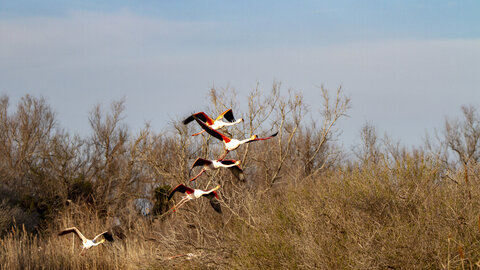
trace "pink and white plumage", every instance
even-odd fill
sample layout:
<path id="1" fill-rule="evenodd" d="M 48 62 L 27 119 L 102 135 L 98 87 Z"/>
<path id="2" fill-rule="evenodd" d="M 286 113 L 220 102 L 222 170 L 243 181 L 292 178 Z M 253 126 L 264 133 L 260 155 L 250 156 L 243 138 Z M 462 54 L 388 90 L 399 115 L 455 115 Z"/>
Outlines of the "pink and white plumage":
<path id="1" fill-rule="evenodd" d="M 208 115 L 203 112 L 199 112 L 191 115 L 182 122 L 186 125 L 195 119 L 195 117 L 198 118 L 211 128 L 215 130 L 222 128 L 226 126 L 230 126 L 234 125 L 243 121 L 243 117 L 237 120 L 236 121 L 233 115 L 232 109 L 227 110 L 221 114 L 214 120 L 208 116 Z M 206 130 L 203 130 L 199 132 L 192 135 L 193 136 L 199 135 L 200 134 L 204 132 Z M 221 121 L 222 118 L 225 118 L 228 122 Z"/>
<path id="2" fill-rule="evenodd" d="M 82 250 L 80 254 L 83 254 L 84 251 L 98 245 L 102 244 L 106 240 L 110 242 L 114 241 L 113 235 L 108 231 L 105 231 L 101 233 L 96 236 L 91 240 L 87 238 L 75 227 L 71 227 L 63 230 L 57 234 L 60 236 L 71 233 L 73 233 L 79 237 L 82 241 L 82 246 L 83 246 Z M 100 237 L 102 237 L 103 238 L 98 241 L 96 240 Z"/>
<path id="3" fill-rule="evenodd" d="M 218 184 L 215 188 L 208 190 L 193 189 L 182 184 L 179 184 L 171 191 L 167 199 L 170 200 L 176 192 L 180 192 L 186 194 L 171 210 L 175 211 L 185 203 L 190 200 L 197 199 L 203 196 L 209 199 L 211 205 L 215 211 L 221 214 L 222 213 L 220 203 L 217 199 L 218 199 L 218 195 L 216 191 L 221 187 Z"/>
<path id="4" fill-rule="evenodd" d="M 193 181 L 206 171 L 209 170 L 216 170 L 220 168 L 229 168 L 234 175 L 238 180 L 243 181 L 245 180 L 244 176 L 243 171 L 239 165 L 240 165 L 241 161 L 233 160 L 229 159 L 217 160 L 212 160 L 200 158 L 197 158 L 191 167 L 190 172 L 191 172 L 193 168 L 199 166 L 203 166 L 202 170 L 194 177 L 189 180 Z"/>
<path id="5" fill-rule="evenodd" d="M 255 141 L 266 140 L 270 139 L 274 137 L 279 133 L 277 132 L 268 137 L 262 138 L 258 138 L 258 136 L 254 135 L 247 139 L 241 140 L 230 138 L 216 130 L 215 130 L 210 127 L 199 118 L 194 115 L 194 118 L 197 122 L 207 133 L 216 138 L 224 143 L 226 152 L 225 153 L 219 160 L 223 159 L 229 151 L 232 151 L 236 149 L 241 145 L 247 143 L 249 143 Z"/>

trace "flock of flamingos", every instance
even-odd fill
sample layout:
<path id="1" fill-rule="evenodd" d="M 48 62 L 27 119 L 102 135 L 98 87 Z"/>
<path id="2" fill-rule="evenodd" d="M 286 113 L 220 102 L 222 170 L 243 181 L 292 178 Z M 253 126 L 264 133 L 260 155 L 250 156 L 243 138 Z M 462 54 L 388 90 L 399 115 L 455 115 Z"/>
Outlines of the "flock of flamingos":
<path id="1" fill-rule="evenodd" d="M 231 108 L 219 115 L 215 121 L 203 112 L 194 113 L 184 120 L 183 124 L 187 125 L 194 120 L 203 128 L 203 130 L 191 136 L 195 136 L 205 132 L 224 143 L 225 149 L 224 154 L 219 158 L 215 160 L 211 160 L 202 158 L 197 158 L 191 167 L 190 172 L 194 167 L 203 166 L 201 170 L 197 175 L 190 179 L 192 182 L 207 170 L 216 170 L 220 168 L 229 168 L 235 176 L 240 182 L 244 180 L 243 172 L 240 166 L 241 160 L 224 159 L 229 152 L 235 150 L 243 144 L 263 140 L 267 140 L 276 136 L 278 132 L 268 137 L 258 138 L 256 134 L 249 138 L 242 140 L 231 138 L 217 131 L 224 127 L 234 125 L 243 121 L 242 117 L 236 121 Z M 176 192 L 185 193 L 184 197 L 175 205 L 170 209 L 174 211 L 190 200 L 197 199 L 203 196 L 209 199 L 211 205 L 216 212 L 222 213 L 218 197 L 217 190 L 221 187 L 218 185 L 212 189 L 208 190 L 194 189 L 183 184 L 179 184 L 169 193 L 168 200 L 170 200 Z M 82 242 L 83 247 L 80 255 L 86 250 L 101 244 L 106 241 L 114 241 L 112 233 L 108 231 L 103 232 L 92 239 L 86 238 L 75 226 L 61 231 L 58 235 L 63 235 L 71 233 L 75 233 Z M 224 119 L 229 122 L 222 121 Z"/>

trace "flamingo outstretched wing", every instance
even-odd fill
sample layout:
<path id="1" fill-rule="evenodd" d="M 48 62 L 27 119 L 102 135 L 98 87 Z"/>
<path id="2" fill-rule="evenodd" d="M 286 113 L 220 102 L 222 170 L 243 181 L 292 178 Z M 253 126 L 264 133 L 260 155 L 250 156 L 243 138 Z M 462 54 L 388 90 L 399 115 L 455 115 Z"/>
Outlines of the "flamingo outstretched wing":
<path id="1" fill-rule="evenodd" d="M 75 233 L 82 241 L 82 242 L 86 242 L 88 239 L 75 227 L 69 227 L 71 228 L 67 228 L 58 233 L 59 237 L 60 236 L 71 233 Z"/>
<path id="2" fill-rule="evenodd" d="M 191 169 L 192 169 L 197 166 L 200 166 L 209 165 L 213 162 L 210 160 L 201 158 L 197 158 L 193 164 L 192 163 Z"/>
<path id="3" fill-rule="evenodd" d="M 224 159 L 219 161 L 224 165 L 229 165 L 236 164 L 237 162 L 236 160 L 230 159 Z"/>
<path id="4" fill-rule="evenodd" d="M 230 138 L 215 130 L 208 126 L 205 122 L 201 121 L 198 117 L 194 116 L 194 117 L 197 122 L 207 133 L 221 141 L 228 142 L 230 141 Z"/>
<path id="5" fill-rule="evenodd" d="M 229 109 L 227 110 L 221 114 L 216 118 L 216 121 L 221 119 L 224 118 L 228 121 L 230 122 L 234 122 L 236 121 L 234 116 L 233 113 L 232 109 Z"/>
<path id="6" fill-rule="evenodd" d="M 95 243 L 97 243 L 96 239 L 100 237 L 102 237 L 106 240 L 110 242 L 113 242 L 114 240 L 113 235 L 112 233 L 108 231 L 105 231 L 101 233 L 96 236 L 95 237 L 92 241 Z"/>
<path id="7" fill-rule="evenodd" d="M 213 162 L 210 160 L 209 160 L 201 158 L 197 158 L 193 164 L 192 165 L 189 171 L 189 178 L 194 167 L 199 166 L 209 165 Z M 206 170 L 204 169 L 202 169 L 198 175 L 191 179 L 189 180 L 191 181 L 195 180 L 198 177 Z"/>
<path id="8" fill-rule="evenodd" d="M 234 166 L 229 168 L 234 176 L 240 181 L 245 181 L 245 177 L 243 171 L 240 167 L 240 166 L 236 165 L 238 166 Z"/>
<path id="9" fill-rule="evenodd" d="M 210 202 L 210 204 L 215 211 L 221 214 L 222 212 L 220 202 L 218 199 L 218 195 L 216 191 L 213 191 L 209 193 L 204 195 L 204 196 L 208 198 Z"/>
<path id="10" fill-rule="evenodd" d="M 191 115 L 181 122 L 185 125 L 193 121 L 195 117 L 199 118 L 200 119 L 204 122 L 208 124 L 208 125 L 212 125 L 214 122 L 215 121 L 208 116 L 208 115 L 203 112 L 199 112 Z"/>
<path id="11" fill-rule="evenodd" d="M 168 200 L 170 200 L 172 196 L 173 196 L 175 192 L 188 193 L 193 193 L 194 191 L 194 189 L 188 187 L 182 184 L 179 184 L 171 191 L 168 197 Z"/>

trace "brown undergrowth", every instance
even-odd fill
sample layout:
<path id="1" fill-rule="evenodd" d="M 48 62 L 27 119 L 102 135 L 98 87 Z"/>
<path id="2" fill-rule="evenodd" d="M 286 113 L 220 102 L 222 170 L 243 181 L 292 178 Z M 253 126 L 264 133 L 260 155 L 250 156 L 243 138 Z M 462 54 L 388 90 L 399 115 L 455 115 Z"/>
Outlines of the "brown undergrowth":
<path id="1" fill-rule="evenodd" d="M 219 215 L 211 209 L 206 201 L 192 202 L 178 212 L 165 215 L 162 219 L 151 220 L 136 216 L 127 222 L 129 226 L 123 228 L 124 238 L 90 250 L 80 257 L 80 243 L 71 236 L 58 237 L 55 233 L 61 228 L 74 225 L 91 234 L 102 231 L 107 227 L 110 217 L 102 217 L 82 206 L 70 206 L 49 229 L 38 235 L 29 234 L 19 228 L 14 229 L 2 238 L 0 248 L 0 269 L 167 269 L 171 268 L 258 269 L 262 268 L 301 269 L 449 269 L 476 268 L 479 260 L 480 243 L 479 216 L 480 188 L 472 184 L 468 189 L 451 181 L 438 181 L 433 173 L 427 173 L 418 178 L 408 176 L 408 168 L 371 173 L 377 167 L 369 170 L 339 170 L 327 175 L 320 175 L 296 185 L 291 184 L 251 197 L 247 195 L 241 213 L 224 207 L 224 215 Z"/>

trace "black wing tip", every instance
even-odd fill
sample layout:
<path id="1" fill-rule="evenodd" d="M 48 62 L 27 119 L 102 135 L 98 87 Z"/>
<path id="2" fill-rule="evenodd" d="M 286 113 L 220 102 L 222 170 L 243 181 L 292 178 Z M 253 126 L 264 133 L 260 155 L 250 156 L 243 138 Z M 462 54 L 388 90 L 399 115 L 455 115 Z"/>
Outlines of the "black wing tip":
<path id="1" fill-rule="evenodd" d="M 273 137 L 274 137 L 278 135 L 278 131 L 276 132 L 272 135 L 270 136 Z"/>
<path id="2" fill-rule="evenodd" d="M 200 119 L 203 122 L 208 122 L 209 117 L 210 118 L 206 113 L 202 112 L 199 112 L 192 114 L 192 117 Z"/>
<path id="3" fill-rule="evenodd" d="M 185 125 L 189 124 L 191 122 L 197 118 L 204 122 L 207 122 L 206 116 L 204 112 L 196 112 L 198 113 L 193 113 L 181 122 Z"/>
<path id="4" fill-rule="evenodd" d="M 224 115 L 224 117 L 227 121 L 231 122 L 235 122 L 236 120 L 233 114 L 233 113 L 232 109 L 230 109 L 226 111 Z"/>
<path id="5" fill-rule="evenodd" d="M 236 162 L 236 160 L 230 159 L 221 159 L 223 160 L 219 160 L 222 164 L 227 165 L 235 164 Z"/>
<path id="6" fill-rule="evenodd" d="M 104 233 L 103 232 L 103 236 L 107 241 L 112 242 L 114 241 L 113 233 L 109 231 L 108 231 Z"/>
<path id="7" fill-rule="evenodd" d="M 182 122 L 185 126 L 186 125 L 193 121 L 194 120 L 194 116 L 192 115 L 190 115 L 190 116 L 183 120 Z"/>
<path id="8" fill-rule="evenodd" d="M 172 198 L 174 193 L 175 193 L 174 189 L 173 191 L 171 191 L 168 197 L 168 201 L 172 199 L 170 198 Z"/>
<path id="9" fill-rule="evenodd" d="M 177 185 L 176 187 L 171 190 L 168 196 L 168 201 L 172 198 L 177 189 L 180 185 Z"/>
<path id="10" fill-rule="evenodd" d="M 178 191 L 185 194 L 186 190 L 190 190 L 192 189 L 183 184 L 179 184 L 174 188 L 173 188 L 168 197 L 168 201 L 169 200 L 173 197 L 174 193 Z"/>
<path id="11" fill-rule="evenodd" d="M 192 170 L 194 167 L 204 165 L 212 161 L 207 160 L 209 159 L 203 159 L 205 158 L 198 157 L 194 162 L 191 167 Z"/>
<path id="12" fill-rule="evenodd" d="M 210 203 L 212 207 L 217 213 L 222 214 L 222 211 L 220 203 L 214 196 L 210 201 Z"/>
<path id="13" fill-rule="evenodd" d="M 193 118 L 198 121 L 201 121 L 201 119 L 195 115 L 192 115 Z M 203 122 L 203 121 L 202 120 L 202 122 Z"/>

